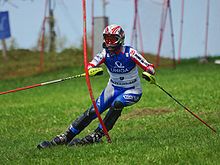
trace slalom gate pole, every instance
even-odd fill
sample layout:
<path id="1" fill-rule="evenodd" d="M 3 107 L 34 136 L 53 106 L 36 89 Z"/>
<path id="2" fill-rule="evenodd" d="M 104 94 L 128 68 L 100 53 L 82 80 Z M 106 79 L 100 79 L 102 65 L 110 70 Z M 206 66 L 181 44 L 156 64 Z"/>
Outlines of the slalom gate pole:
<path id="1" fill-rule="evenodd" d="M 167 1 L 168 5 L 167 3 L 168 7 L 169 17 L 170 21 L 170 25 L 171 29 L 170 28 L 171 32 L 171 39 L 172 47 L 173 61 L 173 68 L 177 67 L 176 66 L 175 55 L 175 49 L 174 34 L 173 21 L 172 16 L 171 5 L 171 1 L 169 0 Z"/>
<path id="2" fill-rule="evenodd" d="M 162 8 L 161 17 L 161 22 L 160 29 L 159 40 L 157 52 L 156 67 L 159 67 L 160 61 L 160 54 L 163 41 L 163 37 L 166 25 L 168 10 L 167 0 L 164 0 Z"/>
<path id="3" fill-rule="evenodd" d="M 20 91 L 29 89 L 37 87 L 42 86 L 48 85 L 61 82 L 64 81 L 73 79 L 83 77 L 85 77 L 85 73 L 77 75 L 76 75 L 65 78 L 54 80 L 46 82 L 41 83 L 28 86 L 23 87 L 10 90 L 2 92 L 0 92 L 0 96 L 1 95 L 7 94 Z"/>
<path id="4" fill-rule="evenodd" d="M 104 123 L 102 119 L 98 110 L 98 108 L 95 101 L 92 90 L 90 81 L 89 76 L 87 61 L 87 41 L 86 32 L 87 34 L 86 27 L 86 0 L 82 0 L 83 16 L 83 39 L 84 61 L 84 67 L 86 75 L 86 81 L 87 85 L 91 100 L 95 110 L 97 116 L 104 132 L 104 133 L 106 136 L 108 142 L 111 143 L 111 139 L 106 128 Z"/>

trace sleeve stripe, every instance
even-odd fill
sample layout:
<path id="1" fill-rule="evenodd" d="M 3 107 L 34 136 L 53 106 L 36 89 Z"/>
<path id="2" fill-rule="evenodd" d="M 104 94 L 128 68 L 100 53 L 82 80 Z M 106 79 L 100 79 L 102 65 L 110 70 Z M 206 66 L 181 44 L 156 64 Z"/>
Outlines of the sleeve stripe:
<path id="1" fill-rule="evenodd" d="M 144 70 L 148 69 L 147 68 L 147 66 L 146 65 L 142 65 L 144 64 L 142 63 L 135 58 L 134 59 L 131 55 L 131 59 L 139 66 Z"/>
<path id="2" fill-rule="evenodd" d="M 145 59 L 140 55 L 136 53 L 137 54 L 132 54 L 131 57 L 132 60 L 139 66 L 144 70 L 146 71 L 149 64 L 150 65 L 150 63 L 148 63 L 146 59 Z"/>
<path id="3" fill-rule="evenodd" d="M 97 64 L 100 65 L 105 62 L 105 59 L 107 58 L 104 58 Z"/>

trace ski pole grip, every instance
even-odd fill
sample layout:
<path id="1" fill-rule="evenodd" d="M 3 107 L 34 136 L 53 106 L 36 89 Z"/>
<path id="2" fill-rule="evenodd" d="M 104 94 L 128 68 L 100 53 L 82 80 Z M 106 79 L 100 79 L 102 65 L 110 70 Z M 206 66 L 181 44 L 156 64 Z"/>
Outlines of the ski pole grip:
<path id="1" fill-rule="evenodd" d="M 142 74 L 142 78 L 143 78 L 152 84 L 156 84 L 156 80 L 154 76 L 147 72 L 143 72 Z"/>
<path id="2" fill-rule="evenodd" d="M 100 67 L 93 67 L 95 68 L 90 68 L 89 71 L 89 76 L 93 76 L 102 75 L 103 73 L 103 69 Z"/>

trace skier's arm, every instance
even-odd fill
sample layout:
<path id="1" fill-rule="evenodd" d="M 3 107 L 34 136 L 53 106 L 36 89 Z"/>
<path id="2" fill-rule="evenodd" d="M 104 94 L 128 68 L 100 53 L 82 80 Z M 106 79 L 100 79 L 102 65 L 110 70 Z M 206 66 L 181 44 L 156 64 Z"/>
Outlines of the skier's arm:
<path id="1" fill-rule="evenodd" d="M 155 74 L 154 65 L 150 63 L 140 54 L 135 50 L 131 48 L 130 51 L 130 55 L 132 60 L 145 71 L 151 74 L 152 75 L 154 75 Z"/>
<path id="2" fill-rule="evenodd" d="M 93 61 L 89 62 L 88 67 L 88 69 L 95 67 L 97 67 L 101 65 L 101 64 L 105 62 L 105 58 L 106 52 L 104 48 L 103 51 L 95 55 L 95 57 L 91 60 Z"/>

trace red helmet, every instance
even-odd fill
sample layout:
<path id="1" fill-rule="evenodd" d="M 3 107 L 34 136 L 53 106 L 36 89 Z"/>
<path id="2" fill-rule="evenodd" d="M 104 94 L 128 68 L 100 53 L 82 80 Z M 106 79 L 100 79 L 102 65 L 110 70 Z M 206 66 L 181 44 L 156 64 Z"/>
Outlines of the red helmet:
<path id="1" fill-rule="evenodd" d="M 103 34 L 104 44 L 103 42 L 104 47 L 111 51 L 113 50 L 117 50 L 118 48 L 124 44 L 124 42 L 125 36 L 124 31 L 121 26 L 113 24 L 108 26 L 104 29 Z"/>

